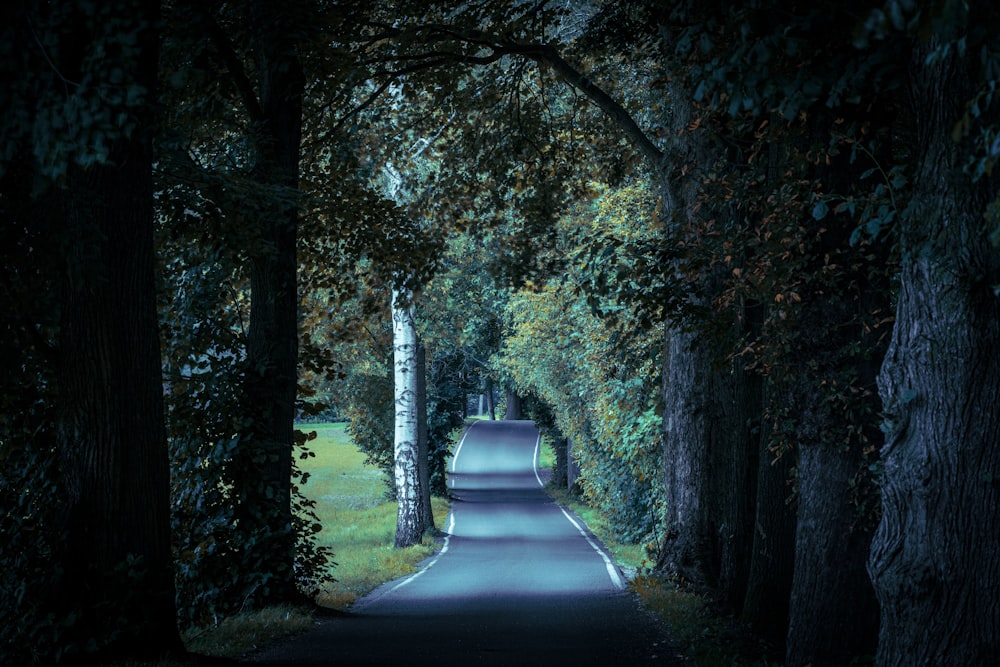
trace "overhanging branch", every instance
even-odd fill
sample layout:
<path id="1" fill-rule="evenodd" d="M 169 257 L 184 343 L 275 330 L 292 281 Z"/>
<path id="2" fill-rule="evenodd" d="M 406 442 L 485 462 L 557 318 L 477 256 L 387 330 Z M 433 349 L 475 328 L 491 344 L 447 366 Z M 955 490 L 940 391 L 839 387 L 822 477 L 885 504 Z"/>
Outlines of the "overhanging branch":
<path id="1" fill-rule="evenodd" d="M 553 72 L 569 85 L 578 90 L 588 98 L 620 127 L 632 143 L 643 155 L 655 170 L 661 170 L 666 156 L 647 136 L 624 107 L 603 90 L 563 59 L 552 46 L 538 46 L 537 52 L 524 54 L 528 57 L 551 68 Z"/>
<path id="2" fill-rule="evenodd" d="M 390 82 L 409 72 L 445 64 L 462 64 L 485 65 L 493 63 L 505 56 L 519 56 L 533 61 L 550 69 L 557 77 L 585 96 L 617 125 L 636 149 L 641 153 L 655 171 L 662 170 L 666 157 L 623 106 L 604 90 L 565 60 L 554 46 L 547 44 L 524 44 L 502 39 L 478 30 L 461 30 L 451 26 L 439 24 L 429 24 L 405 31 L 411 36 L 424 35 L 426 45 L 451 40 L 489 50 L 489 54 L 466 54 L 456 51 L 436 50 L 394 56 L 397 62 L 410 62 L 409 66 L 390 73 Z M 351 112 L 351 116 L 373 102 L 373 98 L 369 98 L 361 107 Z M 381 94 L 390 83 L 386 83 L 378 89 L 375 96 Z"/>

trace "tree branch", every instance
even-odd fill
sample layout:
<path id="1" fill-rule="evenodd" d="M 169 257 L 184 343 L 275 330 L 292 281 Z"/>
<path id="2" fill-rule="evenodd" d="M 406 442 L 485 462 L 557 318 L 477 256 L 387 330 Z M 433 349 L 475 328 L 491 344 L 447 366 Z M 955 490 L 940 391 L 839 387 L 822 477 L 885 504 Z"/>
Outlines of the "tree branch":
<path id="1" fill-rule="evenodd" d="M 247 112 L 253 122 L 264 122 L 264 114 L 251 81 L 247 75 L 244 67 L 227 36 L 215 19 L 198 2 L 193 4 L 205 22 L 209 38 L 217 49 L 240 94 Z"/>
<path id="2" fill-rule="evenodd" d="M 641 152 L 655 170 L 661 170 L 665 161 L 665 155 L 642 130 L 624 107 L 561 57 L 553 46 L 545 45 L 538 45 L 535 50 L 525 50 L 524 55 L 540 63 L 547 65 L 555 74 L 569 85 L 582 93 L 615 122 L 624 132 L 633 145 Z"/>
<path id="3" fill-rule="evenodd" d="M 476 56 L 446 51 L 430 51 L 423 53 L 396 56 L 397 62 L 426 60 L 412 66 L 413 70 L 441 64 L 442 59 L 465 64 L 488 65 L 507 55 L 521 56 L 547 67 L 568 85 L 580 92 L 619 126 L 633 145 L 646 159 L 653 169 L 659 171 L 663 169 L 666 156 L 637 124 L 629 112 L 617 101 L 564 59 L 553 45 L 545 44 L 523 44 L 500 39 L 478 30 L 462 31 L 448 25 L 428 24 L 409 31 L 415 34 L 423 33 L 433 36 L 442 37 L 486 48 L 492 52 L 488 55 Z M 398 70 L 400 76 L 405 71 Z"/>

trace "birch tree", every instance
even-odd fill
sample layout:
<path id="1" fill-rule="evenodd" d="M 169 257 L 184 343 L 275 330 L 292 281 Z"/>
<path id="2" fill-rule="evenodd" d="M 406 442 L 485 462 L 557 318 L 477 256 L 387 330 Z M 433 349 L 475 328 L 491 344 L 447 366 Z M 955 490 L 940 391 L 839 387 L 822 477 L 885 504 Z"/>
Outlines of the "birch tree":
<path id="1" fill-rule="evenodd" d="M 421 474 L 421 467 L 426 468 L 426 451 L 421 451 L 420 423 L 419 416 L 421 411 L 417 401 L 420 397 L 419 374 L 424 370 L 419 363 L 417 334 L 414 313 L 414 292 L 404 287 L 398 287 L 393 290 L 392 299 L 394 386 L 394 475 L 398 506 L 395 547 L 399 548 L 411 546 L 420 542 L 427 527 L 426 506 L 429 502 L 429 488 Z"/>
<path id="2" fill-rule="evenodd" d="M 393 455 L 394 461 L 393 473 L 398 506 L 395 546 L 400 549 L 419 543 L 425 531 L 433 526 L 428 455 L 425 363 L 418 338 L 415 315 L 416 289 L 412 286 L 431 271 L 429 266 L 408 266 L 412 261 L 423 254 L 408 252 L 425 243 L 420 225 L 410 224 L 394 231 L 395 241 L 389 262 L 393 264 L 391 312 L 393 335 L 394 431 Z M 414 209 L 416 197 L 408 185 L 406 168 L 416 163 L 444 130 L 442 126 L 433 136 L 418 139 L 398 168 L 391 160 L 382 167 L 382 187 L 388 199 L 405 208 Z M 392 89 L 392 105 L 402 104 L 404 100 L 401 84 Z"/>

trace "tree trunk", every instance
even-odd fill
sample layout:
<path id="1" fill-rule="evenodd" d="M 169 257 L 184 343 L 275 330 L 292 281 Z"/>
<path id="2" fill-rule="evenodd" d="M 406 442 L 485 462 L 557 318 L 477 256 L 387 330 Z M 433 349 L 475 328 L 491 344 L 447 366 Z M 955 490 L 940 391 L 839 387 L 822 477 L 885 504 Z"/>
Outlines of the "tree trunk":
<path id="1" fill-rule="evenodd" d="M 728 381 L 732 398 L 721 423 L 731 434 L 728 450 L 721 459 L 719 495 L 722 500 L 720 516 L 722 522 L 718 531 L 720 564 L 718 588 L 721 597 L 735 614 L 739 614 L 746 595 L 754 540 L 754 524 L 757 487 L 759 444 L 759 428 L 762 413 L 761 392 L 761 377 L 743 368 L 741 357 L 736 357 L 731 363 L 731 373 Z"/>
<path id="2" fill-rule="evenodd" d="M 860 453 L 841 452 L 832 446 L 814 443 L 800 446 L 798 461 L 799 490 L 793 576 L 790 600 L 786 664 L 836 667 L 873 652 L 878 618 L 874 595 L 864 571 L 864 562 L 870 543 L 870 533 L 856 526 L 857 508 L 850 505 L 851 485 L 862 463 Z"/>
<path id="3" fill-rule="evenodd" d="M 421 493 L 421 507 L 424 514 L 423 521 L 425 528 L 433 529 L 435 525 L 431 500 L 431 468 L 428 433 L 427 390 L 427 377 L 426 348 L 418 339 L 416 367 L 416 403 L 418 426 L 418 470 Z"/>
<path id="4" fill-rule="evenodd" d="M 496 420 L 496 410 L 494 390 L 494 384 L 492 378 L 486 376 L 485 381 L 485 389 L 484 394 L 486 398 L 487 406 L 487 411 L 490 420 Z"/>
<path id="5" fill-rule="evenodd" d="M 761 425 L 757 478 L 753 543 L 750 559 L 746 597 L 742 609 L 742 616 L 753 632 L 783 647 L 787 635 L 788 617 L 795 553 L 795 514 L 789 505 L 791 471 L 794 464 L 793 458 L 789 453 L 777 459 L 771 448 L 771 428 L 765 419 Z"/>
<path id="6" fill-rule="evenodd" d="M 665 501 L 667 513 L 664 549 L 659 558 L 658 566 L 699 586 L 716 583 L 717 574 L 716 532 L 718 527 L 714 505 L 718 502 L 712 494 L 713 425 L 716 416 L 712 402 L 718 398 L 721 387 L 712 368 L 711 355 L 704 345 L 697 344 L 694 334 L 673 329 L 668 332 L 668 353 L 665 358 L 664 451 Z"/>
<path id="7" fill-rule="evenodd" d="M 248 332 L 245 384 L 246 406 L 253 420 L 239 456 L 238 517 L 245 535 L 254 540 L 252 547 L 264 581 L 255 596 L 257 605 L 299 601 L 294 573 L 295 537 L 292 529 L 291 484 L 298 354 L 297 295 L 297 204 L 284 202 L 274 204 L 258 223 L 258 237 L 250 258 L 251 305 Z M 259 143 L 257 175 L 267 187 L 279 186 L 288 196 L 298 189 L 304 79 L 293 45 L 287 36 L 275 36 L 267 18 L 276 11 L 260 0 L 252 5 L 263 138 Z"/>
<path id="8" fill-rule="evenodd" d="M 720 572 L 720 530 L 725 531 L 725 509 L 731 489 L 725 488 L 725 475 L 731 469 L 734 441 L 732 424 L 724 421 L 727 414 L 726 398 L 735 399 L 730 374 L 718 363 L 725 344 L 707 334 L 695 334 L 688 328 L 692 322 L 668 322 L 665 329 L 663 438 L 666 516 L 664 545 L 657 566 L 701 587 L 717 585 Z M 715 218 L 724 226 L 731 221 L 731 213 L 721 201 L 712 201 L 713 211 L 705 207 L 703 179 L 721 155 L 710 130 L 691 134 L 687 129 L 693 120 L 693 106 L 682 101 L 690 99 L 690 92 L 676 84 L 672 97 L 673 156 L 684 161 L 686 175 L 663 171 L 660 184 L 663 210 L 668 212 L 664 241 L 671 244 L 697 233 L 704 221 Z M 707 309 L 721 287 L 722 272 L 718 268 L 710 275 L 701 276 L 697 290 L 683 295 L 686 305 Z M 671 273 L 683 271 L 680 266 L 667 266 L 668 280 L 684 279 Z"/>
<path id="9" fill-rule="evenodd" d="M 558 488 L 568 488 L 568 439 L 563 437 L 553 439 L 553 447 L 555 456 L 555 460 L 551 482 Z"/>
<path id="10" fill-rule="evenodd" d="M 506 403 L 505 420 L 519 420 L 523 418 L 522 401 L 520 397 L 514 389 L 508 389 L 506 393 Z"/>
<path id="11" fill-rule="evenodd" d="M 835 667 L 874 653 L 877 638 L 878 610 L 873 590 L 865 570 L 875 516 L 866 513 L 865 486 L 858 484 L 868 472 L 864 449 L 882 442 L 873 418 L 837 394 L 853 395 L 847 389 L 874 389 L 882 348 L 858 319 L 858 314 L 872 313 L 876 303 L 885 303 L 889 288 L 864 261 L 846 257 L 838 289 L 825 284 L 815 289 L 805 280 L 799 287 L 805 305 L 796 337 L 798 350 L 788 354 L 795 362 L 789 394 L 790 413 L 796 416 L 795 443 L 797 454 L 797 494 L 794 571 L 790 601 L 786 664 Z M 853 434 L 864 434 L 864 443 Z"/>
<path id="12" fill-rule="evenodd" d="M 393 289 L 392 317 L 393 323 L 395 419 L 394 440 L 394 475 L 398 506 L 395 546 L 399 548 L 411 546 L 420 542 L 426 528 L 419 465 L 419 430 L 417 400 L 418 392 L 418 348 L 414 315 L 412 291 Z"/>
<path id="13" fill-rule="evenodd" d="M 969 76 L 977 54 L 960 55 L 956 48 L 928 64 L 928 54 L 940 44 L 933 40 L 913 50 L 910 91 L 917 132 L 913 198 L 901 222 L 902 265 L 895 326 L 878 385 L 886 412 L 882 517 L 872 544 L 869 566 L 882 611 L 877 663 L 883 667 L 911 665 L 993 665 L 1000 654 L 1000 533 L 995 522 L 1000 510 L 1000 308 L 992 287 L 1000 283 L 1000 261 L 984 232 L 983 211 L 996 197 L 995 181 L 986 178 L 973 184 L 962 168 L 969 146 L 952 140 L 950 133 L 976 88 Z"/>
<path id="14" fill-rule="evenodd" d="M 125 2 L 117 8 L 122 30 L 138 30 L 138 54 L 135 61 L 116 61 L 136 88 L 145 92 L 147 107 L 129 120 L 137 122 L 131 137 L 118 139 L 106 165 L 71 170 L 66 242 L 69 251 L 61 316 L 58 380 L 60 394 L 58 440 L 69 510 L 65 598 L 79 613 L 73 629 L 104 652 L 140 657 L 182 651 L 177 629 L 170 541 L 168 460 L 164 419 L 154 273 L 152 151 L 150 132 L 157 73 L 158 35 L 149 27 L 156 25 L 158 3 Z M 82 34 L 86 27 L 72 26 L 84 40 L 114 40 L 114 36 Z"/>

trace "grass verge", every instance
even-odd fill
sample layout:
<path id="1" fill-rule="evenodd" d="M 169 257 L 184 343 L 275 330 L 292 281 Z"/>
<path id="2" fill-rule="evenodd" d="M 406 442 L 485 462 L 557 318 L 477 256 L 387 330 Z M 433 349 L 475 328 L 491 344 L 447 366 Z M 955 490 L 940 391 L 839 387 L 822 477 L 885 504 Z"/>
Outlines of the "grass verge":
<path id="1" fill-rule="evenodd" d="M 312 613 L 306 609 L 287 606 L 276 606 L 223 619 L 219 624 L 206 631 L 194 632 L 185 637 L 185 645 L 190 652 L 202 655 L 233 658 L 244 655 L 285 637 L 309 629 L 313 620 Z"/>
<path id="2" fill-rule="evenodd" d="M 438 550 L 432 535 L 425 536 L 422 544 L 406 549 L 393 548 L 398 504 L 385 498 L 387 489 L 380 469 L 364 465 L 364 456 L 351 442 L 342 424 L 322 424 L 308 427 L 317 432 L 317 438 L 310 445 L 316 456 L 302 462 L 304 469 L 311 473 L 310 481 L 303 489 L 305 495 L 317 503 L 315 510 L 323 525 L 319 540 L 334 551 L 336 581 L 325 589 L 317 600 L 320 605 L 345 611 L 357 599 L 383 583 L 414 572 L 418 564 Z M 442 527 L 450 507 L 445 499 L 433 498 L 432 505 L 436 525 Z"/>

